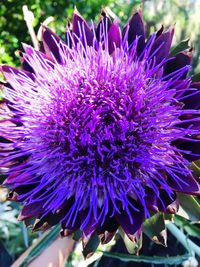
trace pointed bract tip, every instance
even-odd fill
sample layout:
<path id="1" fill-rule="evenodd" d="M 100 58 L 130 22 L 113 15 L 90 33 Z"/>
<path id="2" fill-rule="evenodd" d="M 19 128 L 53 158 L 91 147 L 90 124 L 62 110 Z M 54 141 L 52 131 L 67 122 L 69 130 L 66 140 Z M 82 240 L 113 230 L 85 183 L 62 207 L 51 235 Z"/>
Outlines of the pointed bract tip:
<path id="1" fill-rule="evenodd" d="M 119 20 L 116 16 L 113 21 L 113 24 L 119 27 Z"/>
<path id="2" fill-rule="evenodd" d="M 175 24 L 172 24 L 169 28 L 169 29 L 172 33 L 172 30 L 174 33 L 175 28 Z"/>
<path id="3" fill-rule="evenodd" d="M 143 15 L 142 7 L 141 4 L 137 10 L 137 12 L 140 16 L 142 19 Z"/>
<path id="4" fill-rule="evenodd" d="M 72 25 L 69 19 L 70 18 L 67 18 L 66 23 L 66 32 L 70 32 L 72 29 Z"/>
<path id="5" fill-rule="evenodd" d="M 194 51 L 194 47 L 191 46 L 188 51 L 189 54 L 190 52 L 193 57 Z"/>
<path id="6" fill-rule="evenodd" d="M 143 13 L 141 5 L 136 9 L 133 9 L 132 13 L 131 11 L 132 15 L 131 14 L 130 18 L 138 14 L 143 21 Z"/>
<path id="7" fill-rule="evenodd" d="M 108 14 L 105 8 L 102 8 L 100 15 L 103 17 L 108 17 Z"/>
<path id="8" fill-rule="evenodd" d="M 20 213 L 17 218 L 18 221 L 23 221 L 23 220 L 25 217 Z"/>
<path id="9" fill-rule="evenodd" d="M 86 236 L 84 232 L 82 234 L 82 245 L 84 249 L 88 243 L 89 242 L 92 235 L 92 233 Z"/>
<path id="10" fill-rule="evenodd" d="M 50 29 L 45 25 L 45 24 L 41 23 L 42 30 Z"/>
<path id="11" fill-rule="evenodd" d="M 73 15 L 76 15 L 81 16 L 81 15 L 78 10 L 76 6 L 74 8 Z"/>
<path id="12" fill-rule="evenodd" d="M 25 51 L 27 51 L 25 50 L 31 46 L 27 44 L 22 42 L 23 43 L 21 43 L 24 50 Z"/>

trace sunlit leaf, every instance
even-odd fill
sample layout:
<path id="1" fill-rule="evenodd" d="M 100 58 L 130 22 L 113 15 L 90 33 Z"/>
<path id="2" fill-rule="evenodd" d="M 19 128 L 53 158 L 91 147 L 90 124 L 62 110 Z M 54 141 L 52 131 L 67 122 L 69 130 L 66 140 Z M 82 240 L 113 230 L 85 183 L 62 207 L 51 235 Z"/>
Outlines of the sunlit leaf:
<path id="1" fill-rule="evenodd" d="M 193 171 L 194 176 L 198 179 L 199 179 L 200 175 L 200 162 L 198 161 L 194 162 L 193 162 L 191 166 L 191 168 Z"/>
<path id="2" fill-rule="evenodd" d="M 131 254 L 135 254 L 137 255 L 142 246 L 142 235 L 139 236 L 141 237 L 132 236 L 132 240 L 130 240 L 130 239 L 124 232 L 120 226 L 119 231 L 120 235 L 122 238 L 126 247 L 127 251 Z"/>
<path id="3" fill-rule="evenodd" d="M 183 217 L 192 221 L 193 222 L 199 222 L 200 220 L 200 205 L 197 199 L 192 196 L 180 193 L 178 193 L 177 196 L 179 200 L 180 204 L 179 210 L 177 214 Z"/>
<path id="4" fill-rule="evenodd" d="M 83 244 L 83 255 L 86 259 L 90 257 L 96 250 L 100 242 L 100 241 L 97 234 L 93 234 L 95 235 L 92 235 L 86 245 Z"/>
<path id="5" fill-rule="evenodd" d="M 189 235 L 200 239 L 200 231 L 199 227 L 198 227 L 190 222 L 184 218 L 178 215 L 175 215 L 174 218 L 174 223 L 181 228 Z"/>
<path id="6" fill-rule="evenodd" d="M 164 216 L 163 213 L 159 213 L 154 215 L 150 218 L 145 220 L 144 224 L 143 225 L 143 232 L 156 243 L 159 244 L 166 246 L 167 238 L 167 234 L 165 226 Z"/>
<path id="7" fill-rule="evenodd" d="M 195 74 L 192 78 L 192 81 L 195 82 L 199 82 L 200 80 L 200 73 Z"/>
<path id="8" fill-rule="evenodd" d="M 181 52 L 191 47 L 189 46 L 188 42 L 189 44 L 189 39 L 187 39 L 182 41 L 177 45 L 178 46 L 173 47 L 171 51 L 170 52 L 170 56 L 172 56 L 176 55 L 176 54 Z"/>

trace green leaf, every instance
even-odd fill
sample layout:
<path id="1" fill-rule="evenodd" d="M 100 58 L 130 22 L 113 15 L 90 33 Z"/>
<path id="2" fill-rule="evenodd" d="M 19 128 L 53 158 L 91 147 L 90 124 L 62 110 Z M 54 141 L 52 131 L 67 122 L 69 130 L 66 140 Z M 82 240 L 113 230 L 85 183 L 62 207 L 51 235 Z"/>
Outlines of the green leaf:
<path id="1" fill-rule="evenodd" d="M 190 236 L 192 236 L 200 239 L 200 231 L 199 227 L 196 226 L 184 218 L 178 215 L 175 215 L 174 218 L 174 223 L 181 228 Z"/>
<path id="2" fill-rule="evenodd" d="M 189 39 L 187 39 L 182 41 L 177 45 L 178 46 L 173 47 L 170 53 L 170 57 L 171 56 L 177 55 L 176 54 L 181 52 L 191 47 L 189 46 L 188 42 L 189 44 Z"/>
<path id="3" fill-rule="evenodd" d="M 176 265 L 180 264 L 189 258 L 192 255 L 189 253 L 187 253 L 183 255 L 173 256 L 168 257 L 152 256 L 154 257 L 146 256 L 137 256 L 126 254 L 121 253 L 109 252 L 103 251 L 103 254 L 104 256 L 113 258 L 118 259 L 124 262 L 137 262 L 142 263 L 140 262 L 155 264 L 166 264 L 175 266 Z"/>
<path id="4" fill-rule="evenodd" d="M 200 80 L 200 73 L 195 74 L 192 78 L 192 81 L 195 82 L 199 82 Z"/>
<path id="5" fill-rule="evenodd" d="M 139 238 L 135 237 L 137 236 L 135 235 L 132 236 L 133 241 L 131 240 L 130 239 L 125 233 L 121 227 L 119 229 L 119 233 L 123 240 L 127 250 L 130 254 L 138 254 L 140 249 L 141 249 L 142 245 L 142 233 Z"/>
<path id="6" fill-rule="evenodd" d="M 169 214 L 165 213 L 164 216 L 165 224 L 173 221 L 174 215 L 175 214 Z"/>
<path id="7" fill-rule="evenodd" d="M 73 253 L 71 253 L 68 258 L 67 258 L 65 263 L 64 266 L 65 267 L 73 267 L 72 263 L 73 259 L 73 255 L 74 257 Z"/>
<path id="8" fill-rule="evenodd" d="M 22 234 L 24 242 L 25 247 L 28 248 L 29 244 L 28 233 L 28 231 L 25 224 L 22 222 L 21 225 Z"/>
<path id="9" fill-rule="evenodd" d="M 0 260 L 0 266 L 2 267 L 6 267 L 11 266 L 12 262 L 12 258 L 10 254 L 9 254 L 7 250 L 1 241 L 0 242 L 0 255 L 1 253 Z"/>
<path id="10" fill-rule="evenodd" d="M 177 196 L 180 203 L 179 212 L 178 210 L 177 214 L 193 222 L 199 222 L 200 220 L 200 205 L 195 197 L 181 193 L 177 193 Z"/>
<path id="11" fill-rule="evenodd" d="M 151 239 L 156 243 L 159 244 L 166 246 L 167 238 L 167 234 L 165 225 L 165 221 L 164 214 L 162 213 L 157 213 L 150 218 L 145 220 L 144 224 L 143 225 L 143 232 Z"/>
<path id="12" fill-rule="evenodd" d="M 93 254 L 96 250 L 97 249 L 100 242 L 100 241 L 97 234 L 93 234 L 89 239 L 87 243 L 85 245 L 83 242 L 83 255 L 85 259 L 86 259 L 93 255 Z"/>
<path id="13" fill-rule="evenodd" d="M 27 255 L 22 261 L 19 265 L 18 267 L 25 267 L 29 265 L 29 263 L 44 251 L 58 236 L 59 235 L 60 227 L 59 225 L 58 225 L 53 228 L 46 234 L 45 233 L 44 237 L 37 242 L 36 243 L 32 248 Z"/>
<path id="14" fill-rule="evenodd" d="M 81 238 L 81 232 L 82 231 L 78 230 L 72 234 L 72 237 L 75 241 L 79 241 Z"/>
<path id="15" fill-rule="evenodd" d="M 199 179 L 200 175 L 200 162 L 198 161 L 194 162 L 193 162 L 191 166 L 191 168 L 193 171 L 194 176 L 198 179 Z"/>
<path id="16" fill-rule="evenodd" d="M 29 219 L 25 219 L 23 223 L 24 223 L 27 228 L 30 227 L 28 228 L 32 228 L 35 222 L 35 219 L 31 218 L 27 218 Z"/>

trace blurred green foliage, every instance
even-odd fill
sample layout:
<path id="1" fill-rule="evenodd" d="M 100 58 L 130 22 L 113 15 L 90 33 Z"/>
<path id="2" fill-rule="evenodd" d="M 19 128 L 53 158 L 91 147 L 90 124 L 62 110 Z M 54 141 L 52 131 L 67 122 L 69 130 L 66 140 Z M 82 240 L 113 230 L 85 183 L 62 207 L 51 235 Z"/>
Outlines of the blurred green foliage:
<path id="1" fill-rule="evenodd" d="M 67 18 L 71 19 L 75 5 L 78 9 L 88 21 L 93 20 L 97 21 L 102 7 L 109 6 L 113 12 L 117 14 L 125 20 L 128 18 L 132 8 L 139 4 L 139 1 L 121 1 L 107 0 L 101 1 L 91 0 L 86 2 L 83 0 L 70 0 L 72 1 L 64 0 L 54 1 L 48 0 L 44 1 L 36 0 L 9 0 L 1 2 L 0 13 L 1 20 L 0 21 L 0 63 L 4 63 L 14 65 L 19 65 L 20 63 L 16 53 L 21 47 L 22 49 L 21 42 L 27 43 L 31 43 L 31 39 L 28 33 L 27 27 L 23 17 L 22 6 L 27 5 L 34 15 L 34 19 L 33 23 L 36 32 L 37 32 L 41 24 L 47 17 L 52 16 L 54 17 L 54 22 L 50 25 L 59 35 L 64 36 L 66 21 Z"/>
<path id="2" fill-rule="evenodd" d="M 26 250 L 28 246 L 32 244 L 32 243 L 38 236 L 39 235 L 35 233 L 31 233 L 31 229 L 26 229 L 23 223 L 18 221 L 17 219 L 19 212 L 19 207 L 16 203 L 12 203 L 8 201 L 0 203 L 0 241 L 4 246 L 7 250 L 11 256 L 13 260 L 25 250 Z M 0 196 L 2 194 L 1 190 L 0 192 Z M 0 265 L 1 267 L 1 263 L 0 261 Z"/>

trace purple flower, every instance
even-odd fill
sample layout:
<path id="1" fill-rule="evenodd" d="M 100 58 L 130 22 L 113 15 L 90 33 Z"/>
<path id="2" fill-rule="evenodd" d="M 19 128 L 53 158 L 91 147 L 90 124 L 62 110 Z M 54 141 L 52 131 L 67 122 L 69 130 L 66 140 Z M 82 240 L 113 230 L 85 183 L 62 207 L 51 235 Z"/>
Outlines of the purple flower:
<path id="1" fill-rule="evenodd" d="M 187 75 L 191 59 L 191 52 L 181 52 L 173 57 L 169 55 L 174 29 L 170 28 L 165 31 L 161 28 L 146 41 L 143 21 L 139 11 L 134 14 L 121 32 L 116 20 L 112 21 L 103 11 L 99 25 L 90 27 L 76 10 L 72 22 L 72 30 L 68 27 L 65 42 L 47 27 L 43 26 L 43 49 L 37 51 L 29 45 L 25 45 L 22 57 L 23 70 L 4 65 L 2 71 L 8 82 L 4 87 L 4 99 L 1 110 L 1 166 L 8 167 L 8 177 L 4 183 L 11 189 L 9 198 L 24 203 L 19 219 L 37 218 L 33 227 L 34 229 L 47 228 L 58 223 L 62 225 L 62 235 L 68 235 L 80 229 L 84 241 L 93 234 L 97 234 L 103 244 L 109 242 L 120 225 L 131 240 L 140 233 L 144 219 L 149 217 L 151 212 L 160 212 L 175 213 L 178 208 L 176 193 L 181 192 L 188 194 L 198 195 L 200 191 L 190 167 L 192 161 L 200 158 L 200 143 L 198 137 L 200 130 L 199 108 L 200 104 L 200 83 L 193 83 Z"/>

